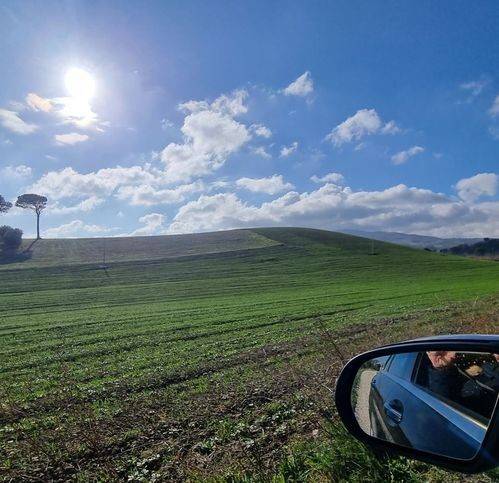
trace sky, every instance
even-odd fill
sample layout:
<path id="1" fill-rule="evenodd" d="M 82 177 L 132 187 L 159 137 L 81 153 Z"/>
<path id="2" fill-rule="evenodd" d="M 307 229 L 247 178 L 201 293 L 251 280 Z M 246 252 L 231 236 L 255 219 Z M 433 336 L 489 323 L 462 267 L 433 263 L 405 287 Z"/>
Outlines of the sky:
<path id="1" fill-rule="evenodd" d="M 41 2 L 3 0 L 0 5 L 0 195 L 14 203 L 19 194 L 36 193 L 49 198 L 41 223 L 43 237 L 88 237 L 187 233 L 260 226 L 303 226 L 335 230 L 393 231 L 440 236 L 499 237 L 499 4 L 496 0 L 476 2 L 448 1 L 227 1 L 88 1 Z M 0 223 L 22 228 L 27 238 L 35 233 L 34 213 L 15 207 L 0 217 Z"/>

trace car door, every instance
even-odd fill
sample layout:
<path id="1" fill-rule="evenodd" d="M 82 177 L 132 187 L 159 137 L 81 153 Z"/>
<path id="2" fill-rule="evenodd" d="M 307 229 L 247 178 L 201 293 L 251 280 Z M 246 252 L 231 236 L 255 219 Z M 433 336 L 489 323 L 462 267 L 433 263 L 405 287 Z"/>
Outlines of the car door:
<path id="1" fill-rule="evenodd" d="M 407 406 L 407 393 L 401 385 L 399 379 L 411 376 L 417 354 L 411 353 L 405 354 L 398 354 L 390 358 L 378 374 L 373 379 L 371 384 L 372 402 L 372 420 L 373 432 L 376 432 L 378 436 L 389 441 L 405 446 L 412 446 L 403 429 L 405 407 Z"/>
<path id="2" fill-rule="evenodd" d="M 464 459 L 473 457 L 483 439 L 486 426 L 448 401 L 444 401 L 426 388 L 415 383 L 422 358 L 426 354 L 411 353 L 394 355 L 383 369 L 373 380 L 372 389 L 375 414 L 375 425 L 378 424 L 379 437 L 407 447 L 414 447 L 438 454 L 449 454 L 449 448 L 453 448 L 453 454 Z M 434 431 L 438 427 L 446 427 L 445 431 Z"/>

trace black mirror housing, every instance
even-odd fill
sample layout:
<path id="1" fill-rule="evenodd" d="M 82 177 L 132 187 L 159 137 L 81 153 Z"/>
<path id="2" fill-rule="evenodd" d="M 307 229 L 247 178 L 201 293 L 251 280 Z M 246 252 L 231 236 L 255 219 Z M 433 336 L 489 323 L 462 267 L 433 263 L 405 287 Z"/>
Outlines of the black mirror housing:
<path id="1" fill-rule="evenodd" d="M 496 401 L 485 436 L 477 453 L 471 459 L 459 459 L 448 456 L 428 452 L 412 447 L 403 446 L 390 441 L 374 437 L 366 433 L 359 424 L 352 405 L 352 390 L 357 375 L 364 364 L 375 359 L 397 354 L 420 353 L 435 351 L 448 351 L 499 354 L 499 335 L 451 335 L 425 338 L 408 341 L 386 346 L 360 354 L 348 362 L 343 369 L 336 384 L 335 401 L 339 416 L 349 432 L 360 441 L 378 451 L 390 454 L 402 455 L 409 458 L 415 459 L 451 470 L 467 473 L 474 473 L 486 471 L 494 468 L 499 465 L 499 401 Z"/>

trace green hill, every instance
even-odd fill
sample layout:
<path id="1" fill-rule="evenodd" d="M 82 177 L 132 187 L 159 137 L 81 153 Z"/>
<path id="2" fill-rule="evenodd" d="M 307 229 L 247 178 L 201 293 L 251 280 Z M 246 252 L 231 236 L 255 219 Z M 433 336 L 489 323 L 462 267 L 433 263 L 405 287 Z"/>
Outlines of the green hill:
<path id="1" fill-rule="evenodd" d="M 30 239 L 24 240 L 20 250 L 21 254 L 26 254 L 26 260 L 15 264 L 15 268 L 41 266 L 92 263 L 127 261 L 152 260 L 182 256 L 214 253 L 271 246 L 274 242 L 254 232 L 247 230 L 232 230 L 223 232 L 204 233 L 193 235 L 150 236 L 136 237 L 95 238 L 79 239 L 42 239 L 37 241 Z"/>
<path id="2" fill-rule="evenodd" d="M 228 459 L 234 449 L 231 438 L 243 438 L 235 429 L 218 430 L 231 422 L 239 403 L 232 401 L 256 388 L 280 386 L 275 394 L 269 389 L 246 409 L 261 411 L 285 397 L 302 393 L 280 369 L 299 358 L 299 368 L 311 376 L 319 364 L 310 359 L 319 349 L 310 349 L 311 337 L 326 329 L 351 341 L 391 319 L 390 337 L 406 337 L 421 325 L 420 319 L 435 314 L 426 333 L 437 330 L 448 311 L 499 292 L 499 264 L 433 253 L 376 241 L 374 253 L 369 239 L 318 230 L 291 228 L 266 228 L 174 237 L 106 239 L 107 270 L 100 269 L 102 240 L 42 240 L 33 246 L 33 258 L 21 263 L 3 265 L 0 270 L 0 397 L 9 404 L 0 407 L 0 420 L 10 437 L 0 439 L 0 465 L 13 479 L 27 475 L 49 481 L 78 470 L 89 477 L 106 462 L 119 480 L 132 474 L 135 462 L 159 451 L 165 468 L 177 457 L 174 448 L 188 440 L 194 454 L 205 455 L 219 448 Z M 373 347 L 383 336 L 369 336 L 363 348 Z M 197 433 L 193 428 L 188 439 L 181 428 L 194 421 Z M 192 468 L 214 468 L 195 460 Z M 164 479 L 183 477 L 165 470 Z M 294 389 L 280 393 L 289 383 Z"/>

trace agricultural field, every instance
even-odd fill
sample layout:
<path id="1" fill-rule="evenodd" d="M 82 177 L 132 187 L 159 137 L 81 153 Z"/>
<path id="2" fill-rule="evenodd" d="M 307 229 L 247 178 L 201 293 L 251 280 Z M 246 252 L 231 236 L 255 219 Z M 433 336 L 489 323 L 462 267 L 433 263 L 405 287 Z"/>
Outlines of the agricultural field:
<path id="1" fill-rule="evenodd" d="M 499 326 L 499 263 L 433 253 L 376 241 L 363 238 L 318 230 L 291 228 L 270 228 L 167 237 L 63 240 L 41 240 L 32 246 L 32 256 L 22 262 L 0 265 L 0 480 L 146 481 L 183 480 L 252 481 L 342 480 L 349 473 L 353 480 L 460 481 L 458 476 L 399 458 L 382 463 L 345 434 L 335 417 L 331 396 L 342 361 L 357 352 L 400 339 L 446 332 L 495 332 Z M 100 267 L 104 245 L 106 249 L 106 268 Z M 480 475 L 476 481 L 491 481 L 492 476 Z"/>

